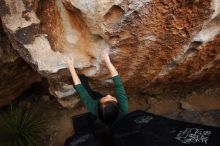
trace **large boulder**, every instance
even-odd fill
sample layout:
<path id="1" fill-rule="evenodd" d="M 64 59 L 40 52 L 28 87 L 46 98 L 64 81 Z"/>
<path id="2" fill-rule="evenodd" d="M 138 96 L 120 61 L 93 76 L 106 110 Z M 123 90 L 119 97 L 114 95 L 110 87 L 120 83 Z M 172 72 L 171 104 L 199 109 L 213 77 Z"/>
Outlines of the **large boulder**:
<path id="1" fill-rule="evenodd" d="M 47 78 L 50 84 L 50 93 L 59 98 L 66 97 L 73 95 L 75 91 L 72 86 L 70 75 L 61 59 L 61 55 L 69 55 L 74 57 L 75 61 L 75 66 L 79 72 L 87 76 L 91 77 L 91 84 L 97 90 L 102 90 L 103 93 L 111 92 L 108 87 L 112 86 L 106 67 L 104 65 L 100 55 L 103 48 L 111 47 L 110 52 L 112 61 L 118 70 L 123 80 L 128 94 L 143 94 L 151 92 L 157 93 L 166 92 L 182 92 L 219 85 L 220 77 L 220 4 L 219 0 L 196 0 L 192 1 L 186 0 L 81 0 L 22 0 L 17 1 L 11 0 L 0 0 L 0 12 L 3 25 L 12 45 L 17 51 L 21 57 L 43 76 Z"/>
<path id="2" fill-rule="evenodd" d="M 0 81 L 0 106 L 6 105 L 12 102 L 12 100 L 19 96 L 33 84 L 31 83 L 40 82 L 42 77 L 27 64 L 16 52 L 12 47 L 10 42 L 3 31 L 1 24 L 1 20 L 0 23 L 0 69 L 1 67 L 0 76 L 1 80 Z"/>

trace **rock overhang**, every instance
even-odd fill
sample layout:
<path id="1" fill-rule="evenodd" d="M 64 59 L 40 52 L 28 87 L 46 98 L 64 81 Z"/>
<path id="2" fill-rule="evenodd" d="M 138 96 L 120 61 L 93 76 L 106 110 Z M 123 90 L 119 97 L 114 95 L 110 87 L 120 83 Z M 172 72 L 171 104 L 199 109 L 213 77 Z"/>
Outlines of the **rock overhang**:
<path id="1" fill-rule="evenodd" d="M 218 77 L 218 67 L 215 65 L 218 60 L 218 56 L 219 16 L 219 0 L 183 1 L 175 1 L 143 0 L 139 1 L 131 0 L 111 0 L 107 1 L 103 0 L 98 1 L 94 0 L 78 1 L 67 0 L 29 1 L 16 1 L 16 2 L 1 0 L 2 5 L 1 10 L 3 24 L 11 39 L 20 43 L 21 47 L 14 43 L 16 49 L 24 59 L 44 76 L 53 80 L 58 80 L 52 75 L 59 76 L 63 76 L 58 72 L 66 67 L 62 60 L 62 55 L 69 55 L 75 57 L 75 66 L 82 73 L 95 79 L 98 83 L 102 83 L 99 78 L 106 79 L 106 71 L 102 63 L 101 56 L 102 49 L 111 46 L 115 47 L 110 49 L 112 60 L 117 67 L 129 92 L 134 92 L 134 87 L 139 86 L 143 86 L 135 91 L 145 90 L 145 92 L 161 87 L 156 85 L 166 83 L 172 83 L 175 81 L 190 82 L 199 78 L 204 78 L 204 75 L 210 75 L 209 71 L 206 72 L 207 68 L 214 71 L 210 80 Z M 65 90 L 65 86 L 59 85 L 63 88 L 63 92 L 59 89 L 50 89 L 56 95 L 55 91 L 61 95 L 68 95 L 62 93 L 73 93 L 73 89 Z M 100 88 L 102 84 L 93 86 Z M 192 68 L 190 71 L 186 68 Z M 139 80 L 133 81 L 134 78 Z"/>

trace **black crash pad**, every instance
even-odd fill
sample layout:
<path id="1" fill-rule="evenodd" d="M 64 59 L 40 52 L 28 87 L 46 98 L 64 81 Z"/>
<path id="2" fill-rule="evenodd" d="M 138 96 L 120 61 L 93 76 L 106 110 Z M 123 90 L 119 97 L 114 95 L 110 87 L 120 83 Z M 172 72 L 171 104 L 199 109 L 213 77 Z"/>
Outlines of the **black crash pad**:
<path id="1" fill-rule="evenodd" d="M 216 127 L 207 126 L 174 120 L 166 118 L 139 110 L 126 115 L 123 119 L 119 121 L 113 126 L 114 138 L 114 145 L 117 146 L 220 146 L 220 128 Z M 77 130 L 74 136 L 73 136 L 66 141 L 66 146 L 100 146 L 102 139 L 103 124 L 97 124 L 91 114 L 85 114 L 85 115 L 74 118 L 74 124 Z M 85 120 L 93 124 L 85 124 Z"/>

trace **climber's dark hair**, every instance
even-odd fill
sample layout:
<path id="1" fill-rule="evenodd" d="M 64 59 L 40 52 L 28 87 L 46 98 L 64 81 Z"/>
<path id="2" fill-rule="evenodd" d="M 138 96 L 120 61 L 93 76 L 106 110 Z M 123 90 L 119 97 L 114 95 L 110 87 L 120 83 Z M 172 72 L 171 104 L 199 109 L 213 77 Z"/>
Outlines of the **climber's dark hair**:
<path id="1" fill-rule="evenodd" d="M 98 113 L 100 120 L 102 120 L 105 124 L 109 125 L 113 123 L 117 118 L 119 113 L 118 103 L 113 101 L 108 101 L 103 104 L 99 102 L 98 107 Z"/>
<path id="2" fill-rule="evenodd" d="M 113 128 L 113 125 L 109 125 L 108 127 L 107 125 L 103 131 L 102 137 L 101 146 L 115 146 L 116 145 L 115 141 L 116 135 L 115 137 L 115 132 Z"/>

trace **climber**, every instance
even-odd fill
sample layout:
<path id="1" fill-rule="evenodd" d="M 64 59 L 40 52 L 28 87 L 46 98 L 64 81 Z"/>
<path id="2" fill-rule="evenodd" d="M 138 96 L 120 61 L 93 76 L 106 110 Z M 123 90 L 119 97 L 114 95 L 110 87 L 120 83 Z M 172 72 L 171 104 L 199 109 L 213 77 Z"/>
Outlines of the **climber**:
<path id="1" fill-rule="evenodd" d="M 115 123 L 114 122 L 119 120 L 120 119 L 128 113 L 128 100 L 121 80 L 119 75 L 117 71 L 111 62 L 108 54 L 107 49 L 104 49 L 102 53 L 102 57 L 104 60 L 108 69 L 109 69 L 111 77 L 115 85 L 116 96 L 117 98 L 114 97 L 109 94 L 105 96 L 104 96 L 97 92 L 91 90 L 91 89 L 88 84 L 88 82 L 83 84 L 83 80 L 81 84 L 80 76 L 79 78 L 74 67 L 74 58 L 68 57 L 64 57 L 64 61 L 68 67 L 71 73 L 74 83 L 76 91 L 78 92 L 82 101 L 88 110 L 90 112 L 107 125 L 111 125 Z M 85 79 L 85 75 L 84 78 L 82 79 Z"/>

